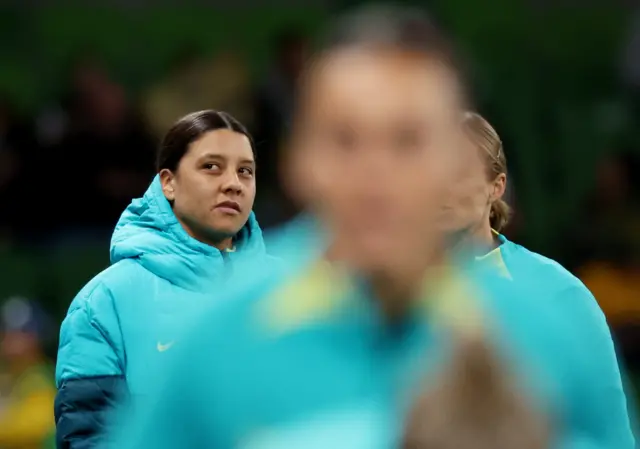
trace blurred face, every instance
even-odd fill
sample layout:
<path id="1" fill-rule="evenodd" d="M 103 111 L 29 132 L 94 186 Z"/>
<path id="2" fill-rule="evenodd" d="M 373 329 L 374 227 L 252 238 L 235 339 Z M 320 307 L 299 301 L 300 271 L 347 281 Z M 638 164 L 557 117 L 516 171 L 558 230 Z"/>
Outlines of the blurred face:
<path id="1" fill-rule="evenodd" d="M 480 150 L 468 135 L 462 142 L 458 168 L 451 180 L 439 221 L 442 229 L 448 232 L 456 232 L 476 227 L 489 220 L 489 216 L 494 186 L 494 181 L 489 179 L 486 166 Z"/>
<path id="2" fill-rule="evenodd" d="M 335 254 L 367 271 L 395 267 L 399 268 L 414 262 L 436 245 L 438 234 L 434 221 L 438 213 L 447 178 L 451 176 L 456 145 L 460 130 L 458 124 L 460 100 L 456 81 L 447 68 L 420 56 L 392 51 L 353 50 L 341 52 L 325 58 L 314 70 L 305 86 L 298 132 L 294 140 L 296 148 L 292 185 L 303 185 L 305 196 L 335 236 Z"/>
<path id="3" fill-rule="evenodd" d="M 193 236 L 208 243 L 214 243 L 237 234 L 247 222 L 255 197 L 255 163 L 249 139 L 242 134 L 229 130 L 222 129 L 207 133 L 192 143 L 180 163 L 176 173 L 164 169 L 160 174 L 164 193 L 168 200 L 173 202 L 174 212 L 185 228 Z"/>
<path id="4" fill-rule="evenodd" d="M 31 334 L 22 332 L 6 332 L 2 337 L 0 344 L 0 354 L 8 361 L 19 359 L 25 356 L 30 356 L 38 345 L 36 337 Z"/>
<path id="5" fill-rule="evenodd" d="M 126 116 L 127 108 L 126 96 L 122 87 L 112 81 L 107 74 L 98 67 L 90 65 L 84 65 L 77 68 L 73 80 L 77 94 L 80 95 L 85 114 L 89 114 L 98 121 L 107 125 L 118 122 Z"/>

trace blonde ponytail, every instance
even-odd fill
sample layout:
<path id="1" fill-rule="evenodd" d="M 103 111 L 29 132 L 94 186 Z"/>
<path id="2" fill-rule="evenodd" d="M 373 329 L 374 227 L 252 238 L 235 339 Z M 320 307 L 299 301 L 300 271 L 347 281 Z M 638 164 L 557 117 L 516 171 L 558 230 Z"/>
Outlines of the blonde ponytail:
<path id="1" fill-rule="evenodd" d="M 491 226 L 495 231 L 500 232 L 507 226 L 510 220 L 511 212 L 511 207 L 502 199 L 498 199 L 491 204 L 490 218 L 490 222 Z"/>
<path id="2" fill-rule="evenodd" d="M 463 124 L 468 132 L 472 140 L 479 148 L 482 151 L 487 169 L 487 175 L 490 180 L 494 180 L 498 176 L 502 174 L 507 174 L 507 163 L 502 142 L 499 135 L 489 122 L 477 113 L 471 112 L 467 112 L 464 116 Z M 490 219 L 491 227 L 498 232 L 502 231 L 508 224 L 511 214 L 511 207 L 502 199 L 500 198 L 495 200 L 491 205 Z"/>

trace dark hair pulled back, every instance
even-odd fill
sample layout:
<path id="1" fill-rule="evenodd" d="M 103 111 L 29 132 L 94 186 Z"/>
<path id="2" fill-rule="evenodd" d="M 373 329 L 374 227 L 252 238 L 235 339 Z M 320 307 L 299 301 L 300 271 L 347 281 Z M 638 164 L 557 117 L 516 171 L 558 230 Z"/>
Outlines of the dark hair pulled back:
<path id="1" fill-rule="evenodd" d="M 202 137 L 206 133 L 222 129 L 226 129 L 246 136 L 249 140 L 255 157 L 255 148 L 253 140 L 249 132 L 245 126 L 227 112 L 212 110 L 204 110 L 191 113 L 179 119 L 169 130 L 164 137 L 157 153 L 156 168 L 158 172 L 164 169 L 172 171 L 176 171 L 182 159 L 187 152 L 191 144 Z"/>

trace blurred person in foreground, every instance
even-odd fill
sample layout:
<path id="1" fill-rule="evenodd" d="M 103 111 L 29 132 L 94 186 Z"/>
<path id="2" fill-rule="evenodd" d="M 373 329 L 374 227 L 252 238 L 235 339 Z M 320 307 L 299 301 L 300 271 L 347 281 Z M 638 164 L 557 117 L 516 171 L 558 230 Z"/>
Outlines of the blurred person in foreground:
<path id="1" fill-rule="evenodd" d="M 476 284 L 453 268 L 445 252 L 448 245 L 439 222 L 443 198 L 456 171 L 464 135 L 460 124 L 469 104 L 449 43 L 430 20 L 414 9 L 371 8 L 343 17 L 329 34 L 303 77 L 292 143 L 291 180 L 326 234 L 330 250 L 325 259 L 305 264 L 298 261 L 290 279 L 275 278 L 238 294 L 243 297 L 211 312 L 178 345 L 164 377 L 157 380 L 154 396 L 120 419 L 123 426 L 112 443 L 114 448 L 234 447 L 252 449 L 295 448 L 394 448 L 460 449 L 633 448 L 625 406 L 608 397 L 619 388 L 620 377 L 611 377 L 610 366 L 616 359 L 609 341 L 598 359 L 582 350 L 589 332 L 539 300 L 539 281 L 515 283 L 501 276 L 479 273 L 483 282 Z M 299 252 L 317 236 L 311 235 L 288 243 Z"/>
<path id="2" fill-rule="evenodd" d="M 53 380 L 53 368 L 43 353 L 42 343 L 50 324 L 46 315 L 34 302 L 21 298 L 11 298 L 0 307 L 2 331 L 2 339 L 0 343 L 0 362 L 6 369 L 6 385 L 0 379 L 0 449 L 36 449 L 53 448 L 55 427 L 52 412 L 55 394 L 55 386 Z"/>
<path id="3" fill-rule="evenodd" d="M 111 409 L 125 399 L 127 394 L 138 396 L 148 392 L 149 380 L 159 374 L 150 368 L 154 361 L 166 356 L 187 316 L 196 309 L 212 302 L 235 282 L 246 282 L 250 277 L 243 270 L 244 264 L 253 263 L 272 268 L 272 259 L 267 256 L 261 231 L 252 211 L 255 194 L 255 162 L 252 140 L 244 126 L 228 114 L 211 110 L 188 114 L 175 123 L 166 135 L 158 153 L 157 175 L 142 198 L 134 199 L 122 215 L 113 234 L 110 252 L 112 265 L 94 278 L 76 296 L 61 327 L 56 374 L 58 390 L 55 408 L 58 448 L 95 448 Z"/>

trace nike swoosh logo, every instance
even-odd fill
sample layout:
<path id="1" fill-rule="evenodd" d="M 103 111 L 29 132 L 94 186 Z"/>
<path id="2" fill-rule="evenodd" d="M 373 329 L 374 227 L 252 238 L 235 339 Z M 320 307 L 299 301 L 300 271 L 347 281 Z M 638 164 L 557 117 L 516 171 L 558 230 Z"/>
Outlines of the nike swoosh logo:
<path id="1" fill-rule="evenodd" d="M 163 343 L 159 342 L 157 344 L 157 349 L 159 352 L 163 352 L 169 349 L 173 346 L 175 342 L 170 342 L 166 344 L 161 344 Z"/>

